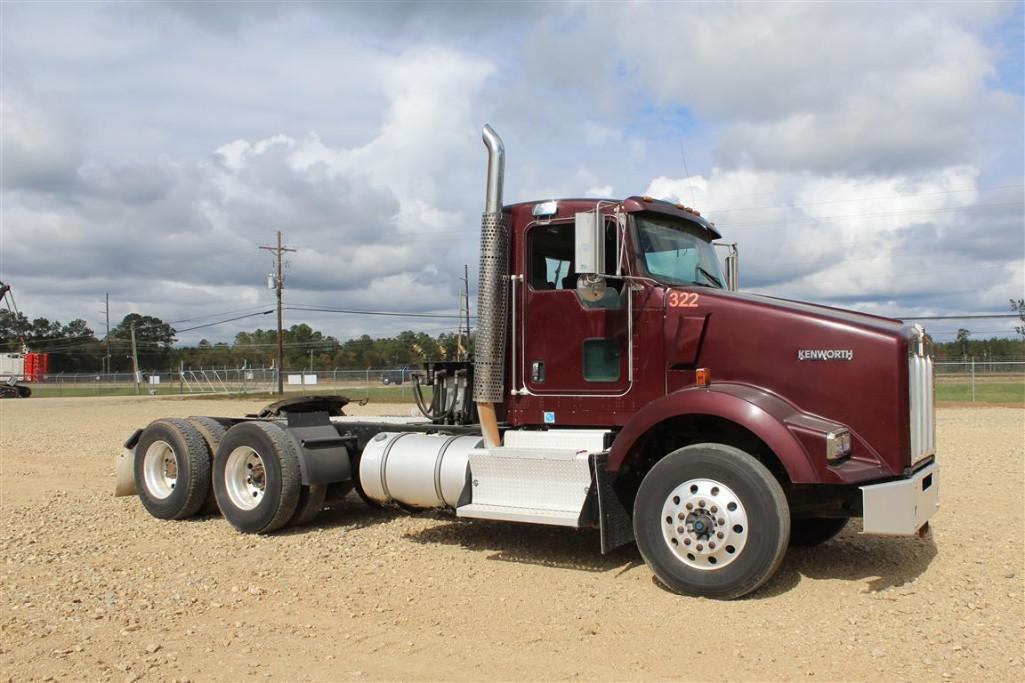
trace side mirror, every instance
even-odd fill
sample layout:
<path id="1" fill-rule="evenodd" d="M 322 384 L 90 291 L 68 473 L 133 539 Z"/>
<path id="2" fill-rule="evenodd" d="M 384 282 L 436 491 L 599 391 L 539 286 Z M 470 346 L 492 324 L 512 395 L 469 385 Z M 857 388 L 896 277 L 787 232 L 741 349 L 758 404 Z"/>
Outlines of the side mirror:
<path id="1" fill-rule="evenodd" d="M 739 287 L 739 256 L 737 243 L 726 243 L 716 242 L 714 246 L 726 247 L 729 251 L 724 261 L 724 272 L 728 291 L 738 291 Z"/>
<path id="2" fill-rule="evenodd" d="M 604 217 L 599 211 L 575 213 L 575 249 L 574 270 L 579 275 L 603 275 L 605 266 L 605 250 Z"/>
<path id="3" fill-rule="evenodd" d="M 728 291 L 737 291 L 739 287 L 739 257 L 737 248 L 735 243 L 730 245 L 730 250 L 725 260 L 725 264 L 727 287 Z"/>

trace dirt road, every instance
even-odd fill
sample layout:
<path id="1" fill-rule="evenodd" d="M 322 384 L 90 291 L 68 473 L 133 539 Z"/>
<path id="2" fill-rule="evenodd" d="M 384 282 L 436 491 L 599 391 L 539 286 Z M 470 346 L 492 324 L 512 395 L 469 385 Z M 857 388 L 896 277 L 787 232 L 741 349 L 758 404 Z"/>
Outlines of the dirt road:
<path id="1" fill-rule="evenodd" d="M 172 680 L 583 679 L 1023 680 L 1025 644 L 1023 482 L 1025 411 L 1012 408 L 938 410 L 942 505 L 929 540 L 861 538 L 856 524 L 819 549 L 791 549 L 777 577 L 751 597 L 728 603 L 682 598 L 660 589 L 632 546 L 602 557 L 596 533 L 374 512 L 353 496 L 321 516 L 313 527 L 265 537 L 239 536 L 220 517 L 168 523 L 150 518 L 135 498 L 112 498 L 114 454 L 132 429 L 162 415 L 240 414 L 260 406 L 248 402 L 118 398 L 5 401 L 0 405 L 2 595 L 0 599 L 0 680 Z M 363 411 L 404 414 L 408 408 L 369 405 Z"/>

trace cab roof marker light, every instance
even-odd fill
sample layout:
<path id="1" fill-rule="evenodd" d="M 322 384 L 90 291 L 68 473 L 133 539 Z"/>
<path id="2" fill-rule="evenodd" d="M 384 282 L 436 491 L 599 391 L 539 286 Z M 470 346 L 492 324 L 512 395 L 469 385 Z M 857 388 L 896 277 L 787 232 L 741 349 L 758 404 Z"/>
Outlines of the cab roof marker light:
<path id="1" fill-rule="evenodd" d="M 532 215 L 535 217 L 539 217 L 552 216 L 556 214 L 558 210 L 558 203 L 554 200 L 548 200 L 550 201 L 541 202 L 533 206 L 532 211 Z"/>

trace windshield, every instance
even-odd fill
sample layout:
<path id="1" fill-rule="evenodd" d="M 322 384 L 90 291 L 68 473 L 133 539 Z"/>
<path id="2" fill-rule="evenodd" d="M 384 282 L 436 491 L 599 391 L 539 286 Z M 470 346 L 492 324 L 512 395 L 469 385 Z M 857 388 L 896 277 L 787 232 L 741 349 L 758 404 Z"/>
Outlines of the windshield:
<path id="1" fill-rule="evenodd" d="M 636 221 L 636 232 L 639 245 L 648 274 L 653 278 L 666 284 L 693 284 L 725 288 L 723 275 L 714 248 L 711 243 L 701 236 L 698 228 L 668 218 L 644 216 L 637 216 Z"/>

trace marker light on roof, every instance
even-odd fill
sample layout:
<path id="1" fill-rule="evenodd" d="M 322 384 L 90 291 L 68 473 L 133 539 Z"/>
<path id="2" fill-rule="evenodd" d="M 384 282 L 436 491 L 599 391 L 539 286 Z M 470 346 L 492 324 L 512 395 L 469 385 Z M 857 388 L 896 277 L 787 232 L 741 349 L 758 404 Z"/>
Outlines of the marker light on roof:
<path id="1" fill-rule="evenodd" d="M 535 204 L 532 210 L 532 215 L 536 217 L 551 216 L 556 214 L 558 209 L 557 201 L 553 200 L 549 200 L 541 203 Z"/>

